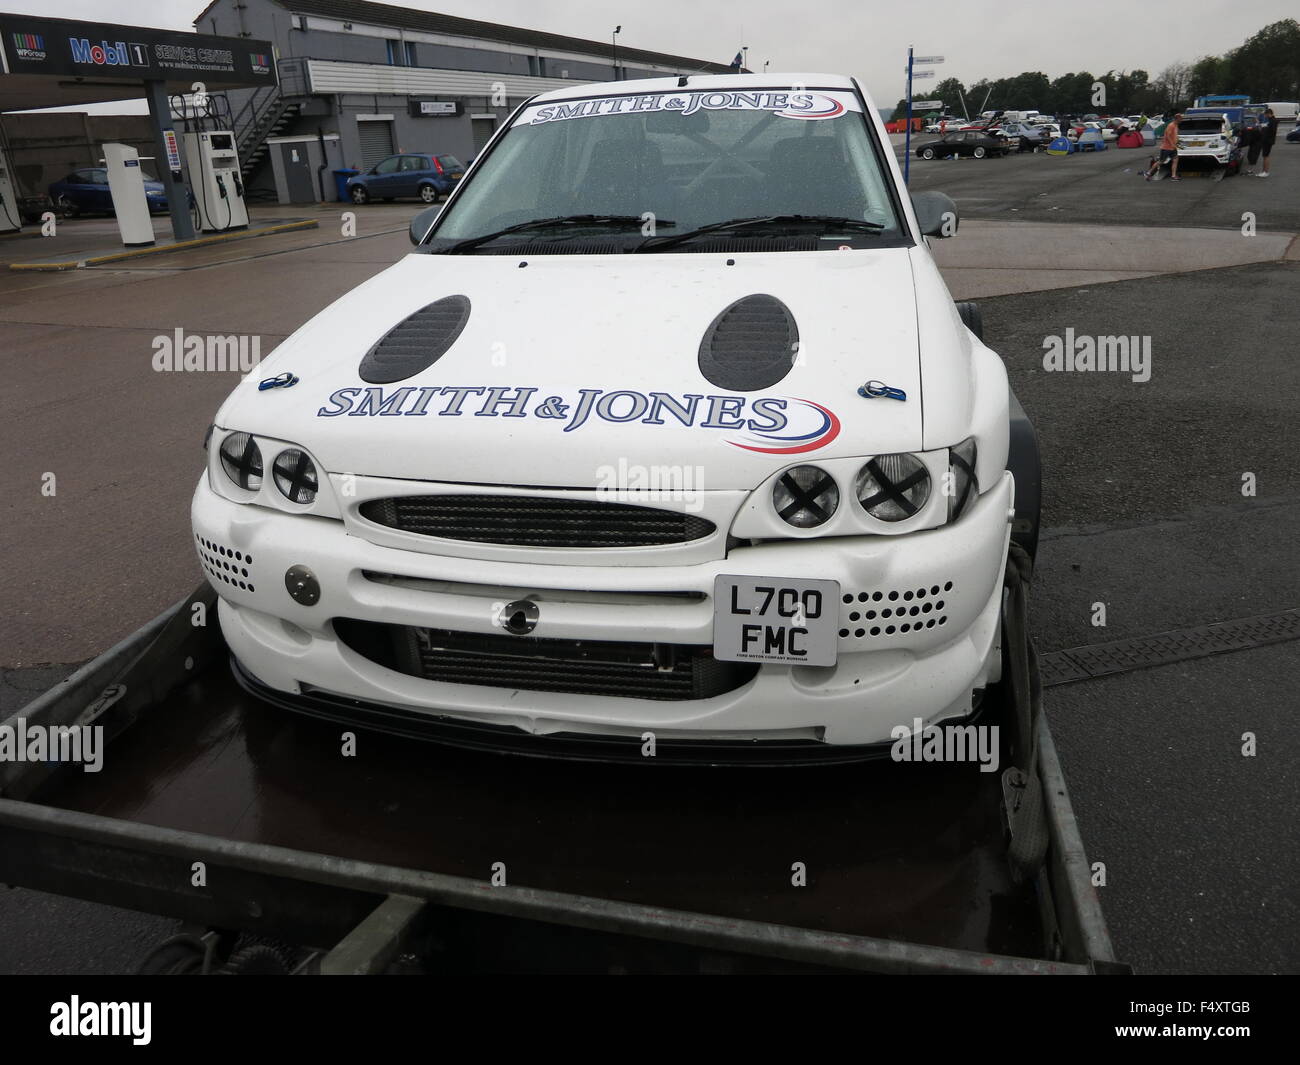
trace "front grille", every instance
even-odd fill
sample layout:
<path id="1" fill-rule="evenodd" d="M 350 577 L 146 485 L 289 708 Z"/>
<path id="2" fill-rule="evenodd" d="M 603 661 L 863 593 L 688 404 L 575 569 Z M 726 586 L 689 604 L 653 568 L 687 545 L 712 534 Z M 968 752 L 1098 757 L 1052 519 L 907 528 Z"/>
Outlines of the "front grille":
<path id="1" fill-rule="evenodd" d="M 716 661 L 707 646 L 554 639 L 470 633 L 368 622 L 343 618 L 334 620 L 335 633 L 350 648 L 377 664 L 426 680 L 524 690 L 669 701 L 705 699 L 731 691 L 751 680 L 758 670 L 757 664 Z"/>
<path id="2" fill-rule="evenodd" d="M 442 495 L 398 497 L 367 501 L 360 508 L 360 516 L 383 526 L 416 534 L 465 541 L 529 547 L 592 548 L 636 547 L 685 543 L 709 536 L 717 529 L 713 523 L 696 515 L 629 504 L 586 500 L 521 496 L 446 494 Z"/>

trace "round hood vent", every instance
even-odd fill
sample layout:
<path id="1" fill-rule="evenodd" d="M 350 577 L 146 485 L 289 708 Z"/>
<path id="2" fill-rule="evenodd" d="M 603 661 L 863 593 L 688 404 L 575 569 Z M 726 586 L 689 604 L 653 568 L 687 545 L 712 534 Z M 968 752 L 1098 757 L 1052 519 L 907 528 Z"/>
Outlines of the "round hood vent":
<path id="1" fill-rule="evenodd" d="M 799 335 L 795 320 L 786 305 L 771 295 L 753 294 L 736 301 L 721 312 L 706 330 L 699 349 L 698 363 L 701 374 L 714 386 L 728 391 L 745 392 L 761 390 L 780 382 L 791 370 L 798 351 Z"/>
<path id="2" fill-rule="evenodd" d="M 374 384 L 391 383 L 407 379 L 427 369 L 449 350 L 465 327 L 470 313 L 470 300 L 465 295 L 454 295 L 440 299 L 409 316 L 393 328 L 365 354 L 360 364 L 359 375 L 362 380 Z"/>

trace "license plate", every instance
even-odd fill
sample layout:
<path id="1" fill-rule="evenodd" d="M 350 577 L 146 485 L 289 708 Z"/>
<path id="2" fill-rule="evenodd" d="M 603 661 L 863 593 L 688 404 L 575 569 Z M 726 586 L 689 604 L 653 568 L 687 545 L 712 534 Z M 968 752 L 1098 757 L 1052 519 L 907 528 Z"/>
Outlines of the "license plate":
<path id="1" fill-rule="evenodd" d="M 452 180 L 459 180 L 463 176 L 463 172 L 454 172 L 450 175 Z"/>
<path id="2" fill-rule="evenodd" d="M 835 665 L 837 654 L 840 592 L 838 582 L 829 580 L 717 575 L 714 584 L 714 658 L 726 661 L 782 663 L 821 666 Z"/>

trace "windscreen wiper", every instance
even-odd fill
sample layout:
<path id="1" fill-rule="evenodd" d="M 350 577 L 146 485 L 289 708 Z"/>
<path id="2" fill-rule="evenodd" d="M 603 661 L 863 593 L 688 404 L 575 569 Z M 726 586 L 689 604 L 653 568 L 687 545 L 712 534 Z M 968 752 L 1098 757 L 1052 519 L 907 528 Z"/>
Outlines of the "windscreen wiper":
<path id="1" fill-rule="evenodd" d="M 460 241 L 442 250 L 443 254 L 467 251 L 501 237 L 516 233 L 549 228 L 595 225 L 623 228 L 632 226 L 641 227 L 646 221 L 638 215 L 584 214 L 534 219 L 478 236 Z M 656 219 L 655 226 L 672 226 L 676 224 L 672 220 Z"/>
<path id="2" fill-rule="evenodd" d="M 704 226 L 678 234 L 648 238 L 634 249 L 639 252 L 655 251 L 676 246 L 698 237 L 720 232 L 752 228 L 788 229 L 792 228 L 815 227 L 823 230 L 850 229 L 859 232 L 877 233 L 887 228 L 884 224 L 854 218 L 826 215 L 811 215 L 791 214 L 740 218 Z"/>

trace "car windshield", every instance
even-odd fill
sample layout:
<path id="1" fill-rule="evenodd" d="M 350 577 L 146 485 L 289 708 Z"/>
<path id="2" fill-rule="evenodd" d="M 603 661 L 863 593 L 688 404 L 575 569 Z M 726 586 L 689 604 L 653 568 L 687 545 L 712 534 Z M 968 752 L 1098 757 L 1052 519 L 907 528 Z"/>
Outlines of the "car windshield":
<path id="1" fill-rule="evenodd" d="M 821 236 L 825 247 L 875 246 L 904 236 L 890 191 L 891 184 L 855 93 L 841 90 L 792 91 L 787 87 L 738 91 L 675 90 L 540 102 L 527 106 L 476 169 L 439 220 L 427 241 L 428 251 L 440 251 L 536 220 L 569 220 L 549 226 L 538 225 L 473 246 L 491 252 L 518 241 L 555 243 L 595 237 L 630 250 L 652 235 L 673 235 L 733 220 L 797 215 L 875 223 L 837 232 L 829 222 Z M 763 236 L 759 225 L 743 233 Z"/>

